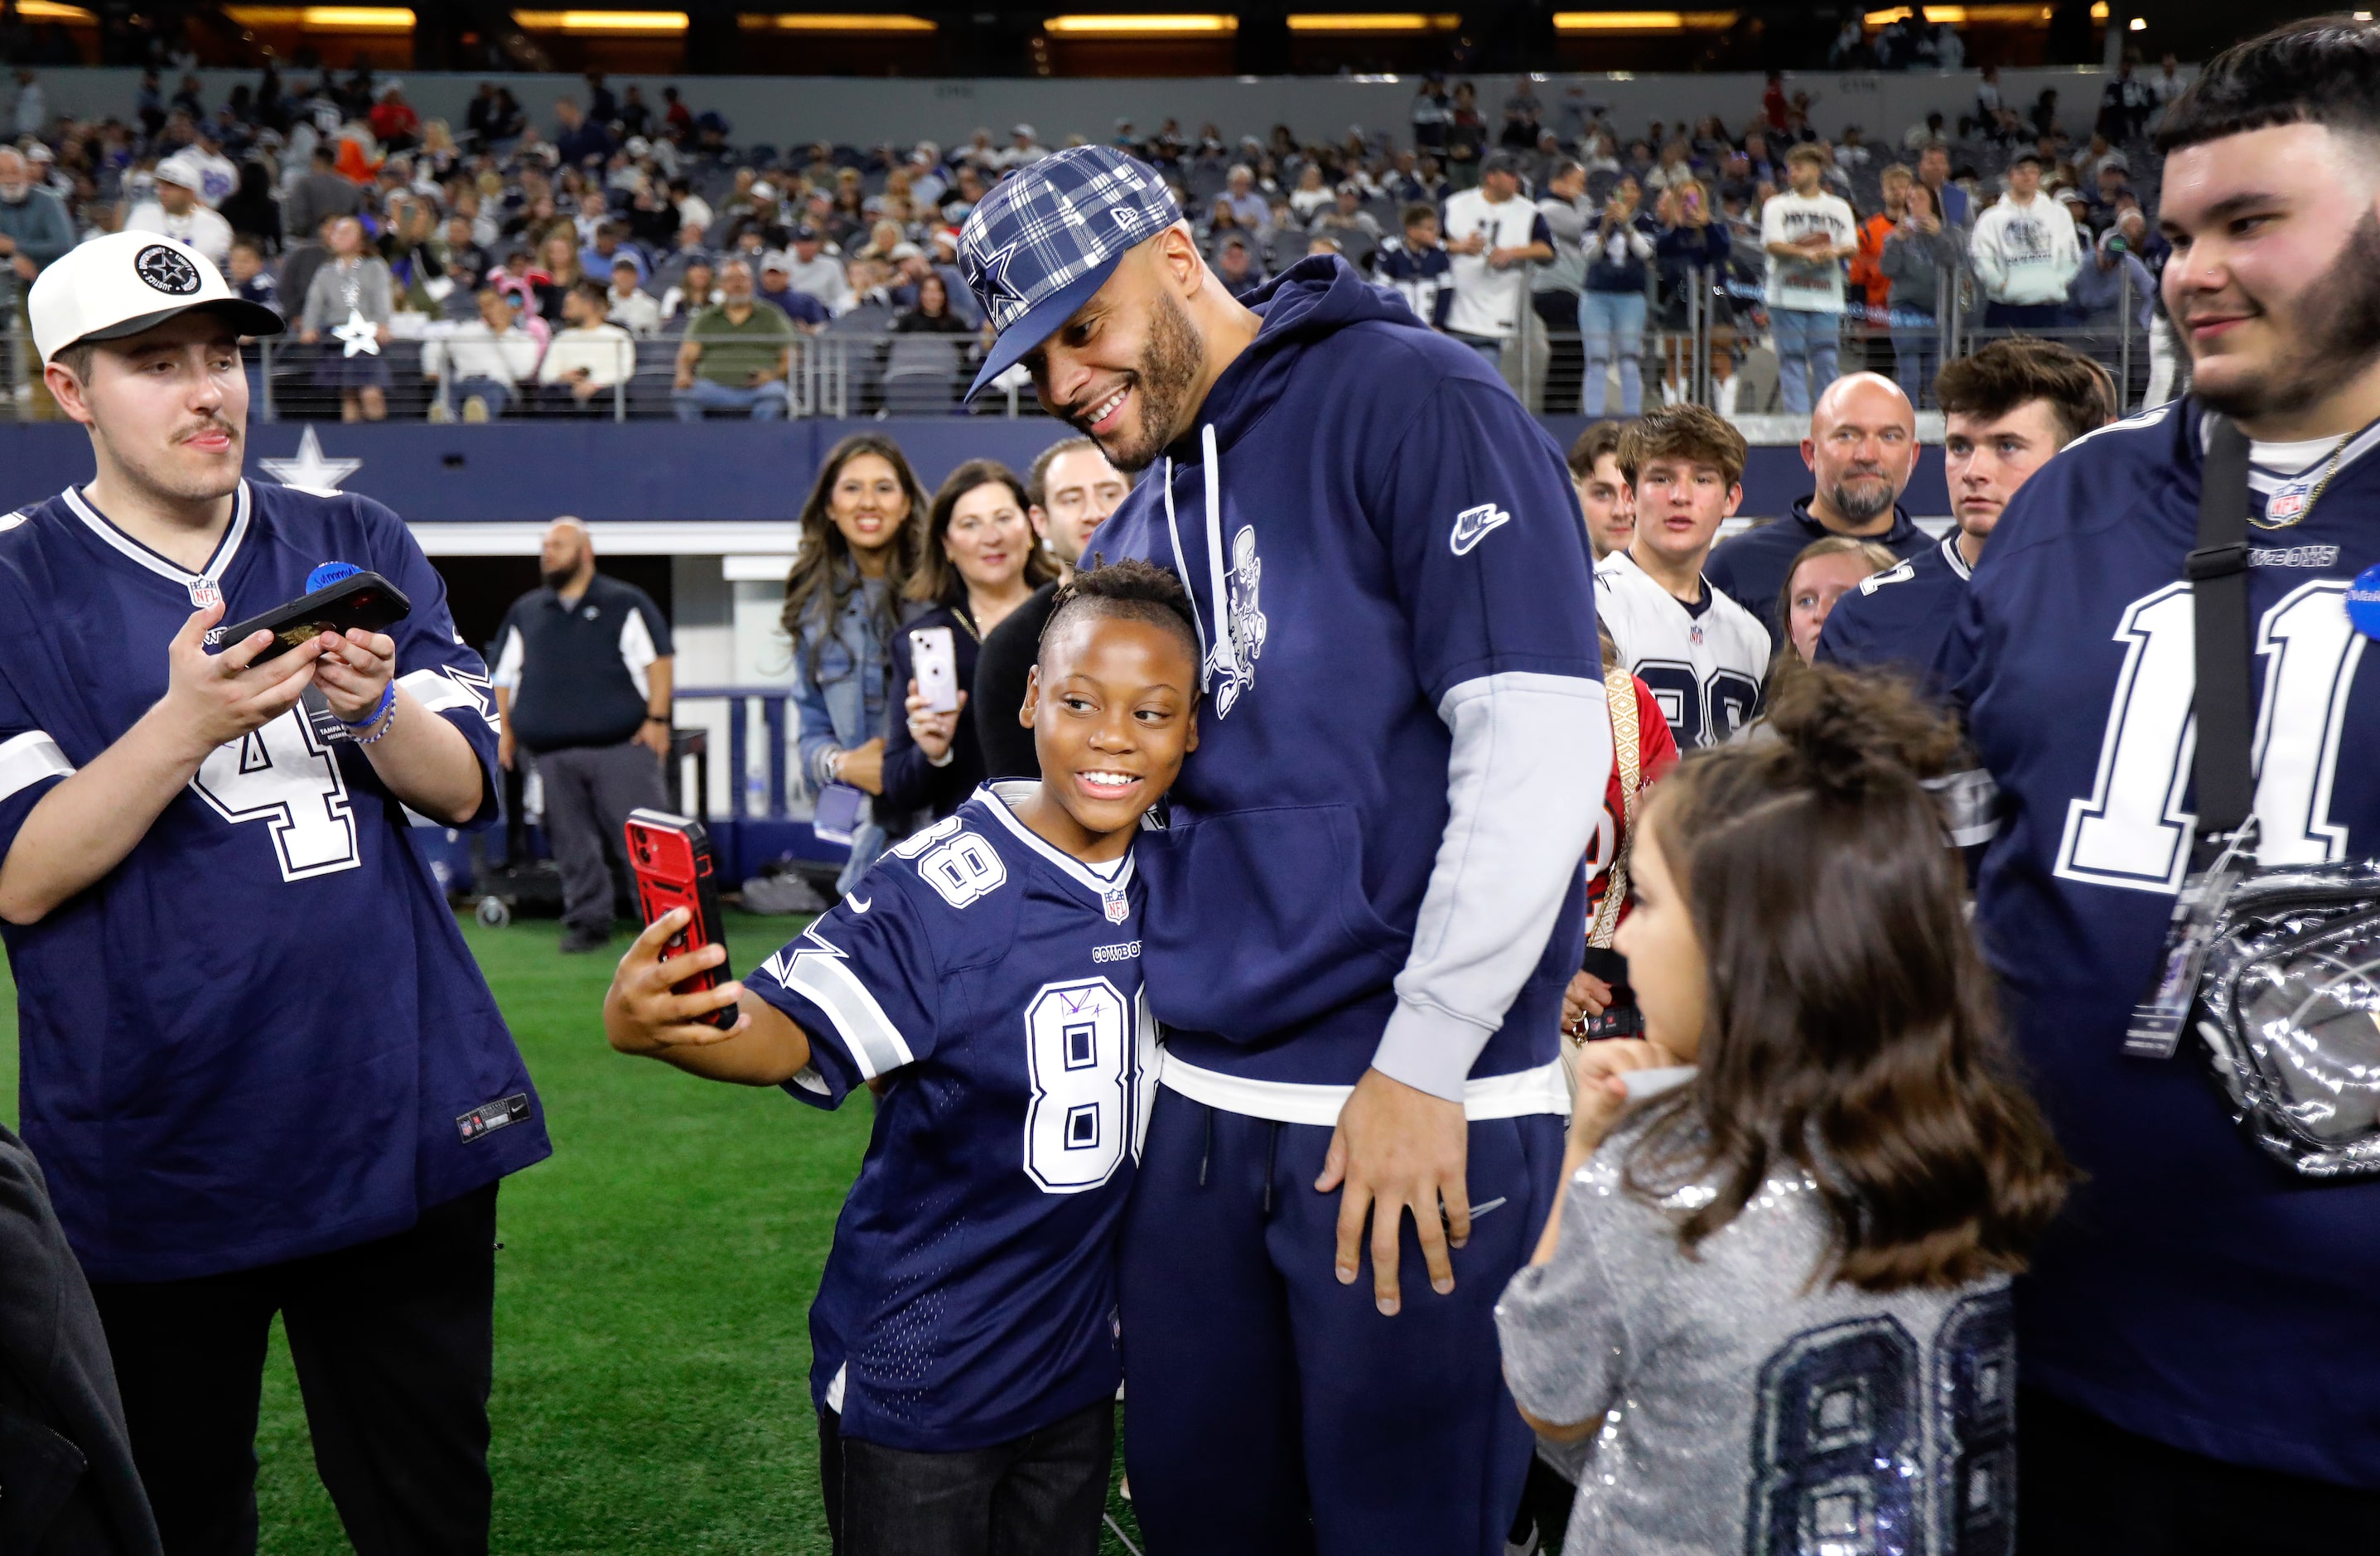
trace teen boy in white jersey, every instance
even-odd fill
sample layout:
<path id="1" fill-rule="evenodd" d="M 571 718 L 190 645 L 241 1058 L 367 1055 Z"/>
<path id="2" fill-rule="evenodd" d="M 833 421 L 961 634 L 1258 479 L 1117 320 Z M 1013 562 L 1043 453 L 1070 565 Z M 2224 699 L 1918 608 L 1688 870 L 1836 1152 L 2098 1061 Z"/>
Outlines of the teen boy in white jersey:
<path id="1" fill-rule="evenodd" d="M 1633 496 L 1636 528 L 1628 548 L 1605 556 L 1596 567 L 1597 609 L 1633 674 L 1654 691 L 1682 751 L 1719 744 L 1749 724 L 1757 712 L 1771 655 L 1770 636 L 1752 614 L 1708 582 L 1702 571 L 1721 523 L 1742 502 L 1746 442 L 1731 425 L 1708 408 L 1690 404 L 1659 408 L 1630 426 L 1621 440 L 1619 462 Z"/>

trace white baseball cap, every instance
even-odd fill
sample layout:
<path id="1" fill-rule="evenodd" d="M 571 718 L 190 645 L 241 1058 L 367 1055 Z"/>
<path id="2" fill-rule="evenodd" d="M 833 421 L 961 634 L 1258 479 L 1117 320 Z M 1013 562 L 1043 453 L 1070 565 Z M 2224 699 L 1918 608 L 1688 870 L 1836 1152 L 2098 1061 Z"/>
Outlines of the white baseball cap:
<path id="1" fill-rule="evenodd" d="M 237 297 L 210 259 L 183 244 L 153 233 L 127 231 L 100 237 L 75 249 L 42 271 L 30 289 L 28 307 L 36 346 L 45 366 L 70 345 L 134 336 L 192 309 L 208 308 L 223 313 L 243 335 L 261 336 L 283 334 L 285 323 L 272 310 Z"/>
<path id="2" fill-rule="evenodd" d="M 177 153 L 160 160 L 154 169 L 154 176 L 157 181 L 170 182 L 193 191 L 202 191 L 204 180 L 202 170 L 194 159 Z"/>

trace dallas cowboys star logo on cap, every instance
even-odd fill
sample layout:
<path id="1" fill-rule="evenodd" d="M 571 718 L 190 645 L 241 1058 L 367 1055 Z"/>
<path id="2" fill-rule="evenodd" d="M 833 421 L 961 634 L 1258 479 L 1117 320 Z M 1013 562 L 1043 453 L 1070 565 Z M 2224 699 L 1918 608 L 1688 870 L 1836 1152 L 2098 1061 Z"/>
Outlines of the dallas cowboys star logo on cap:
<path id="1" fill-rule="evenodd" d="M 980 298 L 997 328 L 1004 328 L 1016 313 L 1027 306 L 1027 299 L 1010 283 L 1006 273 L 1016 253 L 1017 245 L 1012 244 L 989 256 L 969 252 L 969 284 Z"/>

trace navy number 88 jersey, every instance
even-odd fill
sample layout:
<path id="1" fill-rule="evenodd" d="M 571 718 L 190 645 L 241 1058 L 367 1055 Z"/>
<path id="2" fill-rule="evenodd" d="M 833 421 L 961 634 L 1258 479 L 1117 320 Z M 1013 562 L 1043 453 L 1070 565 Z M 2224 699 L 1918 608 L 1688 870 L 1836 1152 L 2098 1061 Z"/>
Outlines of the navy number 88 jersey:
<path id="1" fill-rule="evenodd" d="M 811 1319 L 815 1401 L 840 1413 L 844 1434 L 902 1450 L 955 1453 L 1012 1440 L 1112 1395 L 1120 1379 L 1114 1250 L 1144 1116 L 1151 1030 L 1140 1009 L 1139 891 L 1129 854 L 1107 875 L 1060 852 L 1018 821 L 1003 797 L 1030 794 L 1033 784 L 986 785 L 955 813 L 885 854 L 845 899 L 747 979 L 747 988 L 796 1022 L 811 1039 L 812 1064 L 784 1089 L 830 1109 L 866 1082 L 885 1080 L 871 1143 L 840 1220 Z"/>

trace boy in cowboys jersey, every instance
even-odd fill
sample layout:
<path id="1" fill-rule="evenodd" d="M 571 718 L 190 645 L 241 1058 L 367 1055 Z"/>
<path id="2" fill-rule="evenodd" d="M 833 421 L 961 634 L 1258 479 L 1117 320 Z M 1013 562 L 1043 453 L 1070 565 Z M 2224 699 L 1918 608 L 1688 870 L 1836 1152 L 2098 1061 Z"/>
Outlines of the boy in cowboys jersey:
<path id="1" fill-rule="evenodd" d="M 1705 407 L 1684 405 L 1657 408 L 1624 430 L 1618 460 L 1632 494 L 1636 521 L 1629 547 L 1603 557 L 1595 573 L 1597 613 L 1633 674 L 1653 690 L 1681 751 L 1718 745 L 1747 726 L 1756 715 L 1770 661 L 1770 636 L 1750 612 L 1710 583 L 1703 570 L 1720 525 L 1740 504 L 1746 443 L 1730 424 Z"/>
<path id="2" fill-rule="evenodd" d="M 2123 1053 L 2131 1011 L 2155 975 L 2194 840 L 2195 609 L 2186 560 L 2193 550 L 2212 412 L 2251 438 L 2245 590 L 2254 702 L 2257 863 L 2268 867 L 2380 856 L 2380 663 L 2347 609 L 2353 580 L 2380 559 L 2380 26 L 2336 16 L 2291 24 L 2218 56 L 2167 111 L 2160 226 L 2173 245 L 2162 295 L 2192 362 L 2192 395 L 2080 439 L 2032 477 L 2011 500 L 1969 586 L 1941 664 L 2005 809 L 1978 876 L 1976 920 L 2033 1084 L 2084 1180 L 2020 1289 L 2022 1526 L 2028 1552 L 2370 1550 L 2380 1526 L 2380 1184 L 2366 1176 L 2318 1184 L 2288 1173 L 2245 1137 L 2190 1053 L 2159 1062 Z"/>
<path id="3" fill-rule="evenodd" d="M 316 1463 L 358 1553 L 484 1551 L 491 1502 L 487 1459 L 496 1181 L 549 1153 L 535 1091 L 435 881 L 402 835 L 407 809 L 451 827 L 492 818 L 496 735 L 482 662 L 455 638 L 441 581 L 395 515 L 366 499 L 250 486 L 241 479 L 248 392 L 237 339 L 281 331 L 271 310 L 238 299 L 206 258 L 150 233 L 91 241 L 42 274 L 28 301 L 51 393 L 92 440 L 95 478 L 0 524 L 0 909 L 18 993 L 24 1126 L 97 1297 L 124 1396 L 134 1453 L 169 1552 L 253 1550 L 257 1538 L 252 1442 L 267 1331 L 279 1312 L 304 1389 Z M 381 573 L 411 601 L 392 631 L 324 635 L 265 660 L 266 632 L 218 644 L 221 626 L 292 601 L 329 565 Z"/>
<path id="4" fill-rule="evenodd" d="M 2065 444 L 2105 423 L 2113 409 L 2106 371 L 2070 345 L 2017 335 L 1988 343 L 1973 355 L 1949 362 L 1937 378 L 1936 394 L 1945 415 L 1945 472 L 1956 512 L 1956 529 L 1935 546 L 1866 578 L 1837 602 L 1826 622 L 1815 658 L 1853 668 L 1889 665 L 1912 677 L 1925 676 L 1955 623 L 1959 600 L 2003 510 L 2019 487 Z"/>
<path id="5" fill-rule="evenodd" d="M 1112 1453 L 1113 1403 L 1120 1377 L 1115 1247 L 1149 1101 L 1154 1036 L 1140 997 L 1142 950 L 1134 833 L 1197 741 L 1196 645 L 1180 583 L 1159 568 L 1129 561 L 1083 572 L 1059 593 L 1023 705 L 1040 763 L 1039 782 L 989 783 L 953 815 L 889 851 L 839 905 L 738 985 L 679 995 L 688 962 L 657 960 L 683 909 L 651 925 L 622 962 L 604 1012 L 612 1044 L 720 1081 L 782 1086 L 796 1099 L 832 1108 L 862 1086 L 880 1088 L 875 1136 L 841 1219 L 812 1316 L 813 1377 L 829 1518 L 844 1556 L 990 1556 L 995 1550 L 1089 1556 L 1097 1550 Z M 696 1017 L 739 1005 L 735 1029 L 724 1034 Z M 693 968 L 724 963 L 715 944 L 692 954 Z"/>
<path id="6" fill-rule="evenodd" d="M 1583 860 L 1611 757 L 1583 526 L 1560 451 L 1482 359 L 1331 256 L 1307 259 L 1243 302 L 1220 286 L 1156 171 L 1109 147 L 1074 147 L 1011 175 L 969 215 L 961 262 L 1000 332 L 976 385 L 1023 361 L 1043 403 L 1144 479 L 1098 535 L 1100 550 L 1172 565 L 1190 593 L 1207 689 L 1200 744 L 1141 851 L 1150 893 L 1146 980 L 1165 1035 L 1164 1062 L 1122 1249 L 1131 1482 L 1152 1546 L 1172 1552 L 1501 1553 L 1532 1449 L 1495 1364 L 1493 1303 L 1551 1201 L 1566 1100 L 1556 1026 L 1583 935 Z"/>

